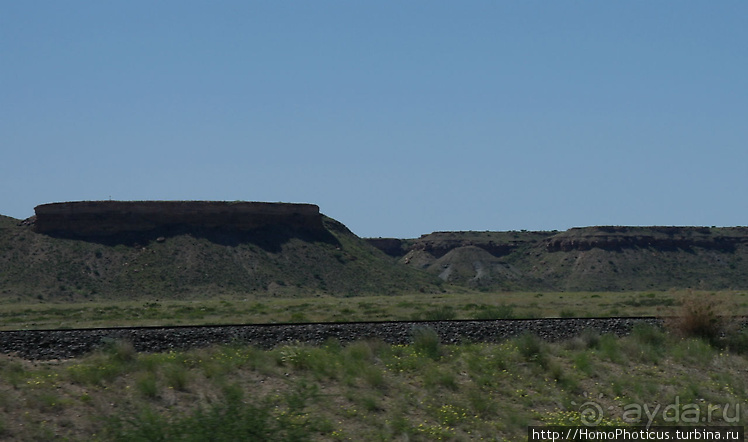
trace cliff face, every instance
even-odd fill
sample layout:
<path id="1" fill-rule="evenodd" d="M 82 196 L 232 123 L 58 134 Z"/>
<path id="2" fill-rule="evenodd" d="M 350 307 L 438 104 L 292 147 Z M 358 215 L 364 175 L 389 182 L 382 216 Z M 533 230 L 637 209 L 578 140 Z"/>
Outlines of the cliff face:
<path id="1" fill-rule="evenodd" d="M 420 240 L 412 246 L 411 250 L 417 250 L 427 252 L 436 258 L 440 258 L 457 248 L 474 246 L 484 250 L 495 257 L 500 257 L 508 255 L 525 243 L 522 241 L 509 241 L 495 242 L 491 240 L 487 241 L 476 241 L 472 239 L 445 239 L 439 238 L 433 239 L 429 238 Z"/>
<path id="2" fill-rule="evenodd" d="M 393 257 L 399 257 L 403 256 L 406 252 L 405 248 L 405 241 L 400 239 L 394 238 L 367 238 L 366 240 L 368 243 L 381 250 L 386 254 Z"/>
<path id="3" fill-rule="evenodd" d="M 321 232 L 325 230 L 318 206 L 311 204 L 300 204 L 253 202 L 184 201 L 83 201 L 46 204 L 35 207 L 35 230 L 40 233 L 58 233 L 80 236 L 103 236 L 131 232 L 144 232 L 161 228 L 179 226 L 245 231 L 280 225 L 311 232 Z"/>
<path id="4" fill-rule="evenodd" d="M 734 250 L 737 245 L 748 244 L 748 227 L 738 227 L 722 228 L 664 226 L 642 227 L 614 226 L 600 226 L 595 227 L 574 228 L 561 232 L 438 232 L 422 236 L 417 239 L 400 239 L 386 238 L 366 239 L 373 245 L 391 256 L 402 257 L 412 251 L 424 251 L 436 258 L 440 258 L 456 248 L 474 246 L 484 249 L 492 255 L 498 257 L 509 255 L 529 245 L 542 244 L 547 253 L 596 250 L 619 251 L 625 249 L 636 249 L 651 248 L 662 251 L 689 250 L 696 248 L 729 252 Z"/>
<path id="5" fill-rule="evenodd" d="M 456 248 L 472 246 L 478 247 L 497 257 L 508 255 L 528 244 L 532 244 L 552 236 L 553 232 L 510 231 L 512 232 L 436 232 L 424 235 L 416 239 L 370 238 L 367 241 L 387 254 L 394 257 L 402 257 L 413 251 L 425 252 L 436 258 L 440 258 Z"/>
<path id="6" fill-rule="evenodd" d="M 554 252 L 587 251 L 595 248 L 604 250 L 615 251 L 633 248 L 651 248 L 662 251 L 683 250 L 689 250 L 697 248 L 730 252 L 739 244 L 748 243 L 748 228 L 740 227 L 713 229 L 705 227 L 640 227 L 605 226 L 601 227 L 575 228 L 549 238 L 546 242 L 546 251 Z"/>

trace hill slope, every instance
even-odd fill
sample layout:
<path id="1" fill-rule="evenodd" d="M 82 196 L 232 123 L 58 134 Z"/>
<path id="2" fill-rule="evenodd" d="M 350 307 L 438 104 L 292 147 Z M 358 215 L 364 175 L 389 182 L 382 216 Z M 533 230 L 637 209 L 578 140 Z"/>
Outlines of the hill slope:
<path id="1" fill-rule="evenodd" d="M 371 243 L 397 259 L 401 264 L 425 270 L 448 282 L 484 289 L 527 290 L 667 290 L 672 288 L 725 289 L 748 289 L 748 228 L 664 227 L 589 227 L 571 229 L 565 232 L 436 232 L 413 240 L 371 239 Z"/>
<path id="2" fill-rule="evenodd" d="M 9 217 L 0 217 L 0 297 L 58 300 L 145 298 L 199 298 L 219 295 L 236 296 L 289 296 L 319 294 L 345 296 L 438 290 L 439 279 L 397 264 L 335 220 L 322 216 L 323 230 L 311 232 L 284 225 L 274 225 L 248 231 L 229 231 L 191 226 L 171 226 L 144 232 L 126 232 L 108 236 L 82 237 L 36 233 L 34 228 Z"/>
<path id="3" fill-rule="evenodd" d="M 36 208 L 37 216 L 24 222 L 0 215 L 0 298 L 56 300 L 154 298 L 190 299 L 217 296 L 285 296 L 387 294 L 442 291 L 444 283 L 481 290 L 593 291 L 694 289 L 748 289 L 748 227 L 721 228 L 691 227 L 588 227 L 559 232 L 437 232 L 414 239 L 360 239 L 339 222 L 320 214 L 318 206 L 305 204 L 238 202 L 101 202 L 50 203 Z"/>

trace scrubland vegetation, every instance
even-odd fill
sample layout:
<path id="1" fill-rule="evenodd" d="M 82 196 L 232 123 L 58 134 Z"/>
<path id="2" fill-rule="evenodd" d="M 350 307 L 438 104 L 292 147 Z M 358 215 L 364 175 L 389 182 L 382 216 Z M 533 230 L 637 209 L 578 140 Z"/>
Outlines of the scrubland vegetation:
<path id="1" fill-rule="evenodd" d="M 268 350 L 239 345 L 151 354 L 135 352 L 127 342 L 114 342 L 104 351 L 74 360 L 29 362 L 10 356 L 0 356 L 0 437 L 15 440 L 282 440 L 526 440 L 527 425 L 600 423 L 623 424 L 681 424 L 744 425 L 748 412 L 745 393 L 748 383 L 748 335 L 718 313 L 720 304 L 705 296 L 684 301 L 677 320 L 670 321 L 665 330 L 638 326 L 631 335 L 623 338 L 589 332 L 566 342 L 548 343 L 528 334 L 497 344 L 444 345 L 428 326 L 413 329 L 411 345 L 391 345 L 376 341 L 364 341 L 342 346 L 333 340 L 320 347 L 290 345 Z"/>
<path id="2" fill-rule="evenodd" d="M 453 293 L 342 297 L 320 296 L 297 298 L 254 297 L 244 298 L 217 298 L 193 300 L 159 300 L 72 302 L 0 302 L 0 329 L 82 328 L 89 327 L 227 324 L 409 320 L 484 319 L 563 317 L 663 316 L 677 315 L 685 299 L 693 296 L 709 299 L 721 305 L 730 305 L 729 315 L 748 315 L 748 291 L 707 291 L 673 290 L 661 292 L 510 292 L 481 293 L 457 290 Z"/>

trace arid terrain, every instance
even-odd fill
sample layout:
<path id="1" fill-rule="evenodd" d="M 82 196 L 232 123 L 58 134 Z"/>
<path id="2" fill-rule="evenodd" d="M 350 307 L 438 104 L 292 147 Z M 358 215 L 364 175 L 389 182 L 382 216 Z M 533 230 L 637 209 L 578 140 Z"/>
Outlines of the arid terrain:
<path id="1" fill-rule="evenodd" d="M 81 202 L 37 206 L 37 216 L 25 221 L 0 216 L 0 299 L 96 300 L 101 299 L 191 299 L 224 296 L 288 297 L 318 295 L 341 297 L 414 293 L 441 293 L 464 289 L 486 291 L 606 291 L 691 289 L 698 290 L 748 289 L 748 228 L 672 227 L 583 227 L 561 232 L 436 232 L 413 239 L 378 238 L 360 239 L 340 222 L 320 214 L 317 206 L 273 203 L 186 202 Z"/>

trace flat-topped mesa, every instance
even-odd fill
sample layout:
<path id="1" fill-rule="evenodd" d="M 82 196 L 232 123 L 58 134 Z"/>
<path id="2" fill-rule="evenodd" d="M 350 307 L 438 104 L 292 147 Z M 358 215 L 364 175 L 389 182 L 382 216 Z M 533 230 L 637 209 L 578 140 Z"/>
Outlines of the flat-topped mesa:
<path id="1" fill-rule="evenodd" d="M 279 225 L 312 232 L 324 231 L 321 214 L 317 205 L 307 204 L 255 202 L 194 201 L 81 201 L 45 204 L 35 207 L 36 218 L 35 225 L 36 231 L 42 233 L 59 233 L 86 236 L 91 235 L 95 236 L 110 235 L 127 232 L 144 232 L 164 228 L 182 226 L 215 229 L 246 231 Z"/>

